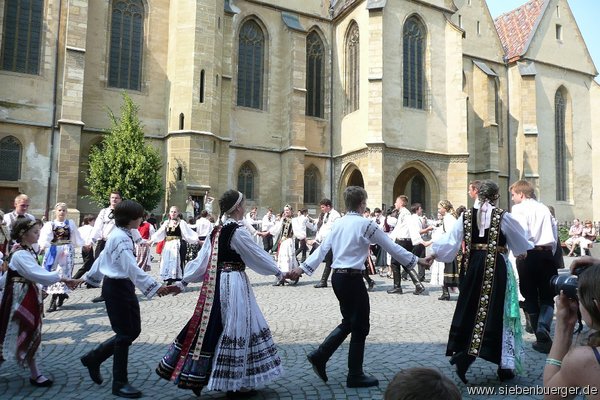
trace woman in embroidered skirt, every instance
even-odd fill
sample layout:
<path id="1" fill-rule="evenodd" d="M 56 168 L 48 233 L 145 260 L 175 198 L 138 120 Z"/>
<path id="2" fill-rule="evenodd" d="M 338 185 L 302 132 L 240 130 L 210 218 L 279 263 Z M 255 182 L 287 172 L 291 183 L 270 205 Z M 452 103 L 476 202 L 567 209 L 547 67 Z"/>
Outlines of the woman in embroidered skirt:
<path id="1" fill-rule="evenodd" d="M 83 245 L 84 241 L 81 237 L 75 223 L 71 220 L 66 220 L 67 212 L 67 207 L 66 203 L 60 202 L 55 205 L 54 211 L 55 215 L 55 219 L 44 224 L 40 232 L 40 238 L 38 243 L 40 247 L 40 252 L 45 251 L 42 266 L 48 271 L 57 271 L 61 277 L 71 278 L 74 264 L 74 248 Z M 58 307 L 62 307 L 63 303 L 69 296 L 70 289 L 63 283 L 59 282 L 45 288 L 46 292 L 52 297 L 47 311 L 52 312 L 56 311 Z"/>
<path id="2" fill-rule="evenodd" d="M 199 396 L 202 388 L 206 386 L 208 390 L 227 391 L 229 396 L 246 396 L 254 393 L 254 389 L 259 388 L 282 375 L 281 361 L 266 321 L 256 302 L 248 277 L 244 271 L 246 265 L 262 275 L 275 275 L 280 281 L 284 277 L 272 258 L 253 240 L 248 231 L 238 224 L 244 214 L 244 199 L 242 194 L 234 190 L 226 191 L 219 201 L 224 221 L 223 225 L 215 228 L 207 238 L 197 257 L 186 266 L 184 278 L 170 289 L 176 294 L 184 290 L 189 282 L 202 282 L 199 299 L 193 315 L 177 337 L 157 367 L 158 375 L 177 384 L 179 388 L 190 389 Z"/>
<path id="3" fill-rule="evenodd" d="M 477 356 L 498 365 L 497 375 L 501 381 L 514 378 L 514 371 L 520 372 L 522 367 L 521 360 L 523 353 L 523 348 L 516 280 L 507 258 L 507 247 L 517 255 L 524 255 L 532 246 L 519 223 L 508 213 L 494 206 L 498 197 L 498 185 L 491 181 L 483 181 L 479 193 L 480 208 L 467 210 L 446 234 L 433 243 L 433 253 L 437 260 L 450 263 L 455 259 L 464 239 L 465 250 L 460 271 L 460 292 L 450 330 L 446 354 L 451 357 L 450 363 L 456 366 L 457 373 L 462 382 L 467 383 L 466 372 Z"/>
<path id="4" fill-rule="evenodd" d="M 163 223 L 159 229 L 151 236 L 151 243 L 156 243 L 164 239 L 166 240 L 161 254 L 160 269 L 160 276 L 169 285 L 176 281 L 182 280 L 182 268 L 186 253 L 183 249 L 182 244 L 182 240 L 191 243 L 198 243 L 198 235 L 189 227 L 187 223 L 179 218 L 179 211 L 177 207 L 173 206 L 169 212 L 169 219 Z"/>
<path id="5" fill-rule="evenodd" d="M 286 205 L 284 209 L 280 220 L 273 226 L 269 232 L 272 236 L 276 238 L 274 248 L 277 248 L 277 266 L 284 275 L 294 268 L 298 266 L 298 262 L 295 253 L 295 244 L 292 220 L 292 206 Z M 283 278 L 275 282 L 274 286 L 283 286 L 287 281 Z M 296 284 L 299 280 L 295 280 L 291 283 Z"/>
<path id="6" fill-rule="evenodd" d="M 39 266 L 36 252 L 31 246 L 39 240 L 41 222 L 26 219 L 16 223 L 11 232 L 11 236 L 18 244 L 11 254 L 8 261 L 9 267 L 6 276 L 5 286 L 0 307 L 0 348 L 1 354 L 0 361 L 14 358 L 21 365 L 27 365 L 30 370 L 30 384 L 37 387 L 50 387 L 53 382 L 41 373 L 36 362 L 36 354 L 41 342 L 42 322 L 42 303 L 41 294 L 38 288 L 38 284 L 50 286 L 59 282 L 65 284 L 72 285 L 76 282 L 61 276 L 59 271 L 50 272 Z"/>

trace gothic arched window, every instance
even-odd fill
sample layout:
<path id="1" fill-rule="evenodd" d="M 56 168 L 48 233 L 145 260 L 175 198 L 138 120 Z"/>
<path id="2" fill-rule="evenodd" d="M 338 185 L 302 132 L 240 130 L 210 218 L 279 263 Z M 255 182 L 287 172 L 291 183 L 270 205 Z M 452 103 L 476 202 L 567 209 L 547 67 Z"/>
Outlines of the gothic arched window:
<path id="1" fill-rule="evenodd" d="M 262 103 L 265 42 L 265 36 L 259 25 L 254 20 L 249 20 L 242 25 L 239 35 L 237 96 L 237 105 L 251 108 L 262 109 Z"/>
<path id="2" fill-rule="evenodd" d="M 11 136 L 7 136 L 0 140 L 0 160 L 2 160 L 2 166 L 0 169 L 0 180 L 13 181 L 19 180 L 20 176 L 21 157 L 22 149 L 21 145 L 15 137 Z"/>
<path id="3" fill-rule="evenodd" d="M 108 86 L 113 87 L 134 90 L 141 90 L 142 61 L 143 40 L 144 36 L 143 28 L 144 18 L 144 8 L 141 0 L 113 0 L 112 5 L 110 35 L 110 46 L 108 80 Z"/>
<path id="4" fill-rule="evenodd" d="M 567 149 L 566 142 L 565 126 L 566 114 L 566 102 L 563 93 L 559 89 L 555 95 L 555 154 L 556 176 L 556 201 L 567 201 L 567 170 L 566 153 Z"/>
<path id="5" fill-rule="evenodd" d="M 0 65 L 2 70 L 31 74 L 39 74 L 39 69 L 42 37 L 44 0 L 6 0 L 4 6 L 4 13 L 2 39 L 2 49 Z"/>
<path id="6" fill-rule="evenodd" d="M 311 166 L 305 170 L 304 179 L 304 204 L 317 204 L 320 200 L 320 193 L 321 183 L 320 174 L 318 170 L 315 166 Z"/>
<path id="7" fill-rule="evenodd" d="M 348 29 L 345 42 L 345 82 L 346 104 L 346 112 L 351 113 L 359 108 L 359 75 L 360 71 L 359 54 L 359 29 L 357 23 L 353 21 Z"/>
<path id="8" fill-rule="evenodd" d="M 245 198 L 250 200 L 254 199 L 254 187 L 255 177 L 254 170 L 250 164 L 247 162 L 242 165 L 238 173 L 238 190 L 244 194 Z"/>
<path id="9" fill-rule="evenodd" d="M 324 89 L 324 75 L 323 71 L 324 65 L 324 46 L 322 41 L 317 32 L 313 31 L 308 34 L 306 41 L 306 58 L 307 62 L 306 69 L 306 115 L 323 118 L 324 113 L 323 109 Z"/>
<path id="10" fill-rule="evenodd" d="M 425 28 L 418 18 L 414 17 L 410 17 L 406 22 L 403 29 L 403 105 L 407 107 L 421 109 L 425 109 L 424 94 L 424 84 L 425 80 L 424 71 L 425 35 Z"/>

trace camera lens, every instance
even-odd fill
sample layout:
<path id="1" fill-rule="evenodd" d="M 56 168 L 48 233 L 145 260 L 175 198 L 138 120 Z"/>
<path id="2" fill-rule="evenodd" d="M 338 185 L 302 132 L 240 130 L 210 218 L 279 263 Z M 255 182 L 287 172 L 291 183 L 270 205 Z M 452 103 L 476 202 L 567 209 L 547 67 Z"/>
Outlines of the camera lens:
<path id="1" fill-rule="evenodd" d="M 561 291 L 568 297 L 572 299 L 577 299 L 578 276 L 572 275 L 566 275 L 558 276 L 558 275 L 552 277 L 550 281 L 551 290 L 557 295 L 559 295 Z"/>

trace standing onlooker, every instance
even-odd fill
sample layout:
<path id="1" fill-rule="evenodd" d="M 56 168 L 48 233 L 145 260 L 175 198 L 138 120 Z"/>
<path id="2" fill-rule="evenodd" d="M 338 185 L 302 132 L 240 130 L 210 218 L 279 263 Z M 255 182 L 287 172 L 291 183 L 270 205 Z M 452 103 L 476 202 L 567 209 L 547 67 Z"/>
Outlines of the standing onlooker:
<path id="1" fill-rule="evenodd" d="M 30 200 L 28 196 L 24 194 L 19 194 L 14 201 L 14 210 L 8 213 L 3 215 L 3 221 L 8 234 L 10 236 L 12 228 L 17 221 L 24 218 L 34 221 L 35 217 L 27 212 L 30 206 Z M 7 248 L 7 253 L 10 253 L 10 248 Z"/>
<path id="2" fill-rule="evenodd" d="M 209 195 L 209 191 L 207 191 L 204 200 L 204 208 L 208 213 L 209 215 L 213 216 L 213 206 L 214 198 L 210 196 Z"/>
<path id="3" fill-rule="evenodd" d="M 582 236 L 579 241 L 580 253 L 582 256 L 586 254 L 586 250 L 592 245 L 596 238 L 596 232 L 591 220 L 585 220 L 582 232 Z"/>
<path id="4" fill-rule="evenodd" d="M 273 236 L 269 232 L 275 224 L 275 217 L 272 211 L 272 208 L 268 208 L 265 216 L 263 217 L 261 227 L 263 234 L 264 232 L 263 238 L 263 242 L 264 250 L 270 253 L 272 252 L 273 244 Z"/>
<path id="5" fill-rule="evenodd" d="M 186 254 L 186 249 L 182 242 L 198 243 L 198 234 L 189 228 L 188 224 L 179 217 L 179 211 L 176 206 L 172 206 L 169 211 L 169 217 L 151 237 L 151 242 L 156 243 L 164 239 L 165 243 L 161 254 L 160 269 L 160 277 L 169 285 L 176 281 L 181 280 Z"/>
<path id="6" fill-rule="evenodd" d="M 311 253 L 322 243 L 329 234 L 335 221 L 341 217 L 338 211 L 334 210 L 330 199 L 325 198 L 321 200 L 320 205 L 321 212 L 323 218 L 319 220 L 321 224 L 318 228 L 315 240 L 316 248 L 313 243 L 313 249 Z M 327 287 L 327 282 L 331 271 L 331 267 L 333 260 L 333 254 L 331 250 L 324 257 L 325 265 L 321 279 L 314 287 L 317 288 L 322 288 Z"/>
<path id="7" fill-rule="evenodd" d="M 571 226 L 568 233 L 569 237 L 565 242 L 566 247 L 568 248 L 569 252 L 567 256 L 572 258 L 574 251 L 575 247 L 578 245 L 583 232 L 583 226 L 580 221 L 580 220 L 576 218 Z"/>
<path id="8" fill-rule="evenodd" d="M 186 215 L 186 220 L 188 220 L 191 218 L 193 219 L 195 216 L 195 202 L 191 195 L 188 195 L 188 197 L 186 201 L 186 209 L 185 207 Z"/>
<path id="9" fill-rule="evenodd" d="M 53 382 L 42 374 L 37 364 L 36 358 L 41 341 L 42 327 L 42 307 L 38 284 L 49 286 L 59 282 L 72 286 L 76 283 L 72 280 L 60 276 L 58 271 L 50 272 L 41 267 L 38 263 L 37 253 L 32 246 L 39 240 L 41 222 L 24 218 L 12 224 L 11 239 L 18 244 L 7 260 L 9 265 L 6 275 L 3 297 L 0 306 L 0 348 L 2 353 L 0 358 L 4 360 L 15 358 L 18 364 L 22 366 L 27 365 L 30 370 L 30 385 L 37 387 L 47 387 L 52 386 Z"/>
<path id="10" fill-rule="evenodd" d="M 109 207 L 102 209 L 95 220 L 94 227 L 90 235 L 85 242 L 86 245 L 91 245 L 92 243 L 96 243 L 96 247 L 94 253 L 96 258 L 100 255 L 104 248 L 108 236 L 114 227 L 114 218 L 113 213 L 114 207 L 122 201 L 122 197 L 120 191 L 114 190 L 110 193 L 109 202 Z M 91 300 L 94 303 L 105 301 L 101 295 Z"/>
<path id="11" fill-rule="evenodd" d="M 55 219 L 44 224 L 40 233 L 39 243 L 40 252 L 45 251 L 42 266 L 49 272 L 57 271 L 60 277 L 71 278 L 74 264 L 74 248 L 82 245 L 83 241 L 75 224 L 72 220 L 67 220 L 67 207 L 66 203 L 60 202 L 54 206 Z M 58 282 L 50 286 L 45 289 L 47 293 L 52 295 L 50 304 L 47 311 L 52 312 L 56 311 L 58 307 L 62 307 L 63 303 L 68 297 L 70 290 L 66 284 Z"/>
<path id="12" fill-rule="evenodd" d="M 93 214 L 89 214 L 84 216 L 82 224 L 78 229 L 80 236 L 84 242 L 81 248 L 82 261 L 83 261 L 82 265 L 77 272 L 73 275 L 73 279 L 78 279 L 82 277 L 85 272 L 89 271 L 94 261 L 94 257 L 93 246 L 90 244 L 85 244 L 85 242 L 90 235 L 93 229 L 93 226 L 96 218 Z"/>
<path id="13" fill-rule="evenodd" d="M 520 291 L 524 298 L 523 309 L 529 316 L 530 322 L 536 336 L 536 341 L 533 345 L 534 350 L 548 354 L 552 345 L 550 330 L 554 313 L 554 293 L 549 285 L 551 277 L 558 274 L 558 267 L 554 257 L 554 253 L 557 242 L 551 214 L 547 206 L 537 201 L 535 197 L 534 187 L 528 181 L 520 180 L 511 185 L 510 189 L 513 202 L 512 213 L 522 226 L 526 233 L 529 240 L 536 246 L 528 251 L 526 259 L 517 259 Z"/>
<path id="14" fill-rule="evenodd" d="M 307 242 L 307 229 L 315 230 L 315 227 L 306 214 L 308 214 L 307 208 L 299 211 L 297 217 L 292 218 L 292 225 L 294 234 L 296 251 L 295 255 L 296 259 L 301 252 L 302 253 L 301 262 L 305 260 L 308 249 Z"/>
<path id="15" fill-rule="evenodd" d="M 102 286 L 102 294 L 106 302 L 106 310 L 114 335 L 83 356 L 80 361 L 87 369 L 92 380 L 99 385 L 104 381 L 100 371 L 101 364 L 112 355 L 113 359 L 113 371 L 112 394 L 120 397 L 131 398 L 139 398 L 143 393 L 128 383 L 128 360 L 129 348 L 141 332 L 141 320 L 139 302 L 135 292 L 135 287 L 139 288 L 143 295 L 150 299 L 156 294 L 160 296 L 168 294 L 168 288 L 162 286 L 144 271 L 138 267 L 135 256 L 133 232 L 137 232 L 145 211 L 139 203 L 127 199 L 115 206 L 113 215 L 116 228 L 111 232 L 105 245 L 106 249 L 99 256 L 89 272 L 84 275 L 85 281 L 94 286 Z"/>
<path id="16" fill-rule="evenodd" d="M 513 216 L 501 209 L 494 207 L 499 196 L 496 182 L 487 180 L 482 182 L 478 194 L 481 207 L 467 210 L 453 226 L 448 233 L 433 243 L 432 255 L 442 262 L 453 262 L 465 241 L 464 265 L 461 271 L 460 292 L 451 324 L 446 354 L 451 357 L 450 363 L 456 366 L 457 376 L 467 384 L 466 372 L 474 360 L 479 357 L 498 365 L 497 374 L 501 381 L 513 378 L 515 369 L 518 373 L 522 369 L 521 360 L 523 351 L 516 282 L 507 260 L 507 248 L 512 250 L 517 257 L 522 257 L 532 245 L 527 239 L 524 230 Z"/>

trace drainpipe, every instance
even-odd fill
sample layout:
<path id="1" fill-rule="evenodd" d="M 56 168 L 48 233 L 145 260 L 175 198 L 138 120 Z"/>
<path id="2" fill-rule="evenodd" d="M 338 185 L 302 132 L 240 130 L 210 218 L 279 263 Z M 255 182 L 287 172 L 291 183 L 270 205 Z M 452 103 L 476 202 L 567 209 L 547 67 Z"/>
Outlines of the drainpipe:
<path id="1" fill-rule="evenodd" d="M 512 170 L 511 143 L 512 137 L 511 133 L 510 118 L 510 73 L 508 61 L 505 57 L 505 64 L 507 75 L 506 74 L 507 84 L 507 108 L 507 141 L 506 139 L 507 147 L 507 152 L 508 174 L 508 184 L 510 188 L 512 180 Z M 507 205 L 509 210 L 511 207 L 511 200 L 510 190 L 507 189 L 507 198 L 508 200 Z"/>
<path id="2" fill-rule="evenodd" d="M 58 21 L 55 45 L 56 46 L 55 57 L 53 89 L 52 112 L 51 133 L 49 159 L 49 170 L 47 186 L 47 190 L 45 210 L 44 214 L 46 218 L 49 218 L 50 201 L 54 156 L 54 143 L 56 134 L 57 114 L 57 97 L 59 73 L 59 51 L 62 15 L 62 6 L 63 0 L 58 0 Z"/>
<path id="3" fill-rule="evenodd" d="M 332 28 L 330 32 L 330 72 L 331 76 L 330 81 L 330 115 L 329 117 L 330 123 L 329 127 L 330 141 L 329 159 L 330 163 L 330 194 L 329 198 L 334 202 L 333 196 L 334 190 L 334 171 L 333 148 L 333 114 L 334 116 L 333 85 L 334 76 L 333 69 L 334 65 L 333 61 L 334 49 L 334 36 L 335 24 L 333 23 L 333 19 L 334 9 L 330 7 L 330 15 L 332 22 Z M 337 206 L 340 208 L 340 205 Z"/>

